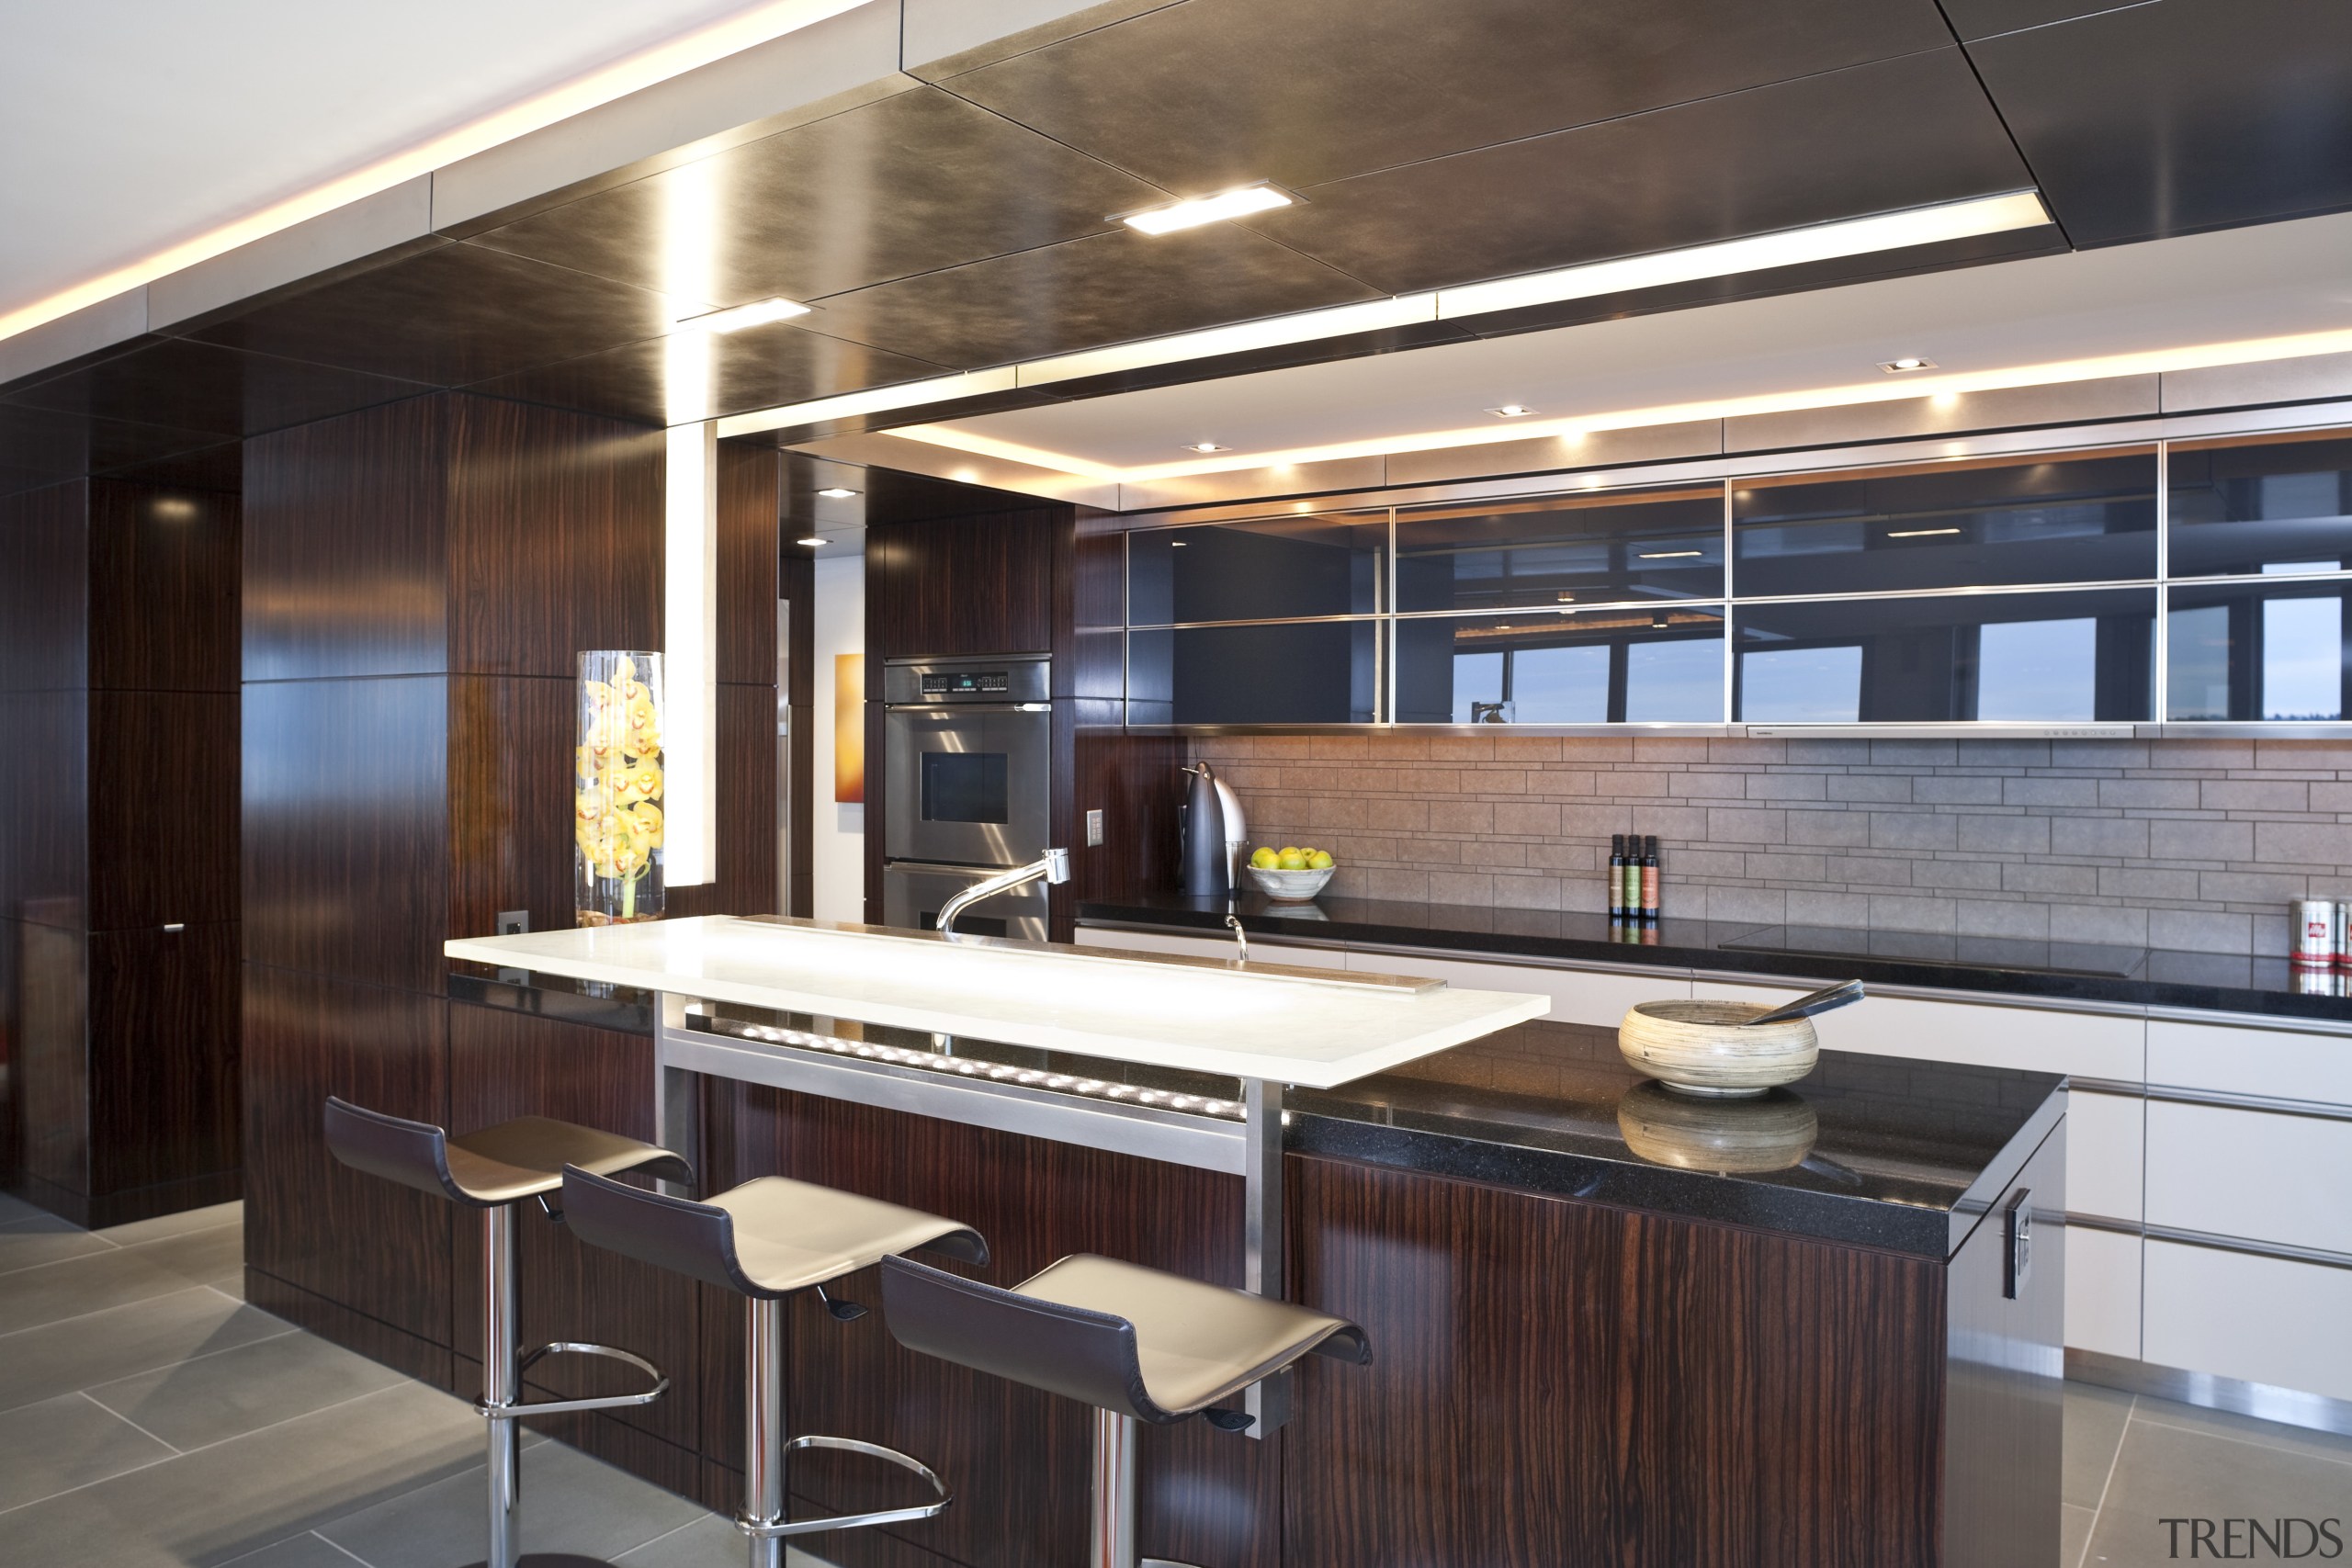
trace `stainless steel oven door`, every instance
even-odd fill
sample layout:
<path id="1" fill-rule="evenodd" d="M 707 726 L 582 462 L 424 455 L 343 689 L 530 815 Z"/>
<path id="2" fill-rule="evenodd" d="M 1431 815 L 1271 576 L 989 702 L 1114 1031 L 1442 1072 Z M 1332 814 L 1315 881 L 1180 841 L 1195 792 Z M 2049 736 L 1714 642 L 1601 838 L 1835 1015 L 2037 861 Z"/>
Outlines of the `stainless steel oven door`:
<path id="1" fill-rule="evenodd" d="M 897 863 L 885 866 L 885 924 L 893 928 L 925 931 L 935 930 L 938 911 L 955 894 L 995 873 L 988 868 Z M 955 927 L 959 933 L 1042 941 L 1047 938 L 1047 894 L 1041 880 L 976 904 L 958 916 Z"/>
<path id="2" fill-rule="evenodd" d="M 965 704 L 949 706 L 893 706 L 886 714 L 886 802 L 883 848 L 887 859 L 1007 868 L 1036 860 L 1047 847 L 1049 829 L 1051 714 L 1045 705 Z"/>

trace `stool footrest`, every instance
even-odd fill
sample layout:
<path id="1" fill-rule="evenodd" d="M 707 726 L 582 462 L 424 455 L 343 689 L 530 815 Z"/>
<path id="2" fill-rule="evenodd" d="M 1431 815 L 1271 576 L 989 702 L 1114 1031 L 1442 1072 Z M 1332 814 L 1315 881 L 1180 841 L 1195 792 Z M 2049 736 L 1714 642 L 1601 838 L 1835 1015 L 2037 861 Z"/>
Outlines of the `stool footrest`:
<path id="1" fill-rule="evenodd" d="M 654 1381 L 651 1387 L 640 1393 L 571 1400 L 521 1401 L 496 1406 L 479 1397 L 474 1403 L 477 1413 L 494 1420 L 645 1405 L 662 1396 L 670 1386 L 669 1379 L 654 1364 L 630 1352 L 615 1348 L 584 1342 L 552 1342 L 529 1352 L 517 1366 L 518 1377 L 548 1356 L 567 1354 L 597 1356 L 624 1362 L 641 1371 Z"/>
<path id="2" fill-rule="evenodd" d="M 786 1451 L 815 1448 L 851 1452 L 882 1460 L 919 1475 L 931 1485 L 936 1496 L 930 1504 L 793 1521 L 760 1521 L 739 1513 L 735 1520 L 738 1529 L 757 1540 L 924 1519 L 938 1516 L 954 1498 L 938 1475 L 922 1462 L 904 1453 L 877 1444 L 842 1438 L 813 1435 L 791 1438 L 785 1446 Z"/>

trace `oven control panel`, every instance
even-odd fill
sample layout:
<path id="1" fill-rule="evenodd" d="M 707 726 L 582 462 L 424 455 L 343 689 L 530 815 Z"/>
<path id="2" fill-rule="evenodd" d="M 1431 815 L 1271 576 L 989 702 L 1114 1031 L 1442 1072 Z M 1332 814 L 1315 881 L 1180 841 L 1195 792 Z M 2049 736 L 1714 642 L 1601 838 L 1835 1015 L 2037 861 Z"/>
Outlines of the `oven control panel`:
<path id="1" fill-rule="evenodd" d="M 887 705 L 914 706 L 962 704 L 1027 704 L 1046 701 L 1049 696 L 1049 661 L 1043 656 L 1000 656 L 954 659 L 912 659 L 889 661 L 884 669 L 884 700 Z"/>

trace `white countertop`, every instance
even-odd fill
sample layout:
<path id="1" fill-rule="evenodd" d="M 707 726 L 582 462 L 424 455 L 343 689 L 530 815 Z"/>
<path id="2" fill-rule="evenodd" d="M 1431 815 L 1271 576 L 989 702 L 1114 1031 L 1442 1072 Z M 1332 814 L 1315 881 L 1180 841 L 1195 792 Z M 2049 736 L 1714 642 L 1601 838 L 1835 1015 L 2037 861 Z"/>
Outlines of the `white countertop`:
<path id="1" fill-rule="evenodd" d="M 747 1006 L 869 1022 L 1153 1066 L 1329 1089 L 1543 1016 L 1551 1004 L 1544 996 L 1457 988 L 1385 989 L 1304 975 L 1261 975 L 1232 967 L 1168 964 L 1067 945 L 942 940 L 929 935 L 718 916 L 447 942 L 447 956 Z"/>

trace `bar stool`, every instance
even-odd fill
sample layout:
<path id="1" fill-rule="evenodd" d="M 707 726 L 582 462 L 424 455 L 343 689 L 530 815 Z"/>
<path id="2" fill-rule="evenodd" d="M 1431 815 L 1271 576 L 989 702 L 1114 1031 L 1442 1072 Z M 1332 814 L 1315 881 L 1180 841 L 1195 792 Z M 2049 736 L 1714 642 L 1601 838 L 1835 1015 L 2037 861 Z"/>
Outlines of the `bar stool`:
<path id="1" fill-rule="evenodd" d="M 666 1392 L 670 1381 L 657 1367 L 631 1352 L 592 1343 L 560 1341 L 518 1355 L 515 1246 L 511 1213 L 518 1203 L 536 1198 L 551 1218 L 563 1219 L 548 1199 L 560 1190 L 567 1164 L 609 1174 L 654 1169 L 691 1180 L 691 1166 L 667 1149 L 607 1132 L 547 1118 L 523 1117 L 456 1137 L 430 1123 L 397 1118 L 329 1097 L 322 1118 L 330 1152 L 345 1165 L 481 1211 L 483 1250 L 483 1392 L 474 1406 L 488 1421 L 489 1548 L 484 1568 L 515 1568 L 516 1514 L 520 1493 L 518 1418 L 648 1404 Z M 597 1355 L 636 1367 L 654 1381 L 644 1392 L 607 1397 L 533 1402 L 520 1400 L 523 1373 L 545 1357 L 564 1354 Z M 537 1557 L 544 1564 L 588 1560 Z"/>
<path id="2" fill-rule="evenodd" d="M 1297 1305 L 1101 1257 L 1073 1254 L 1010 1290 L 981 1284 L 899 1257 L 883 1259 L 885 1316 L 894 1337 L 912 1349 L 1085 1403 L 1096 1408 L 1088 1568 L 1186 1568 L 1182 1563 L 1136 1557 L 1134 1438 L 1136 1420 L 1167 1426 L 1198 1414 L 1220 1430 L 1243 1431 L 1253 1418 L 1236 1407 L 1245 1390 L 1313 1353 L 1368 1365 L 1372 1358 L 1367 1337 L 1355 1324 Z"/>
<path id="3" fill-rule="evenodd" d="M 866 1307 L 826 1296 L 825 1285 L 905 1251 L 924 1247 L 977 1265 L 986 1265 L 989 1252 L 979 1234 L 956 1221 L 781 1176 L 760 1178 L 699 1202 L 639 1190 L 580 1168 L 564 1172 L 563 1201 L 569 1224 L 583 1240 L 736 1292 L 746 1298 L 745 1505 L 735 1524 L 749 1539 L 751 1568 L 782 1568 L 785 1538 L 933 1517 L 953 1501 L 949 1489 L 927 1465 L 896 1450 L 850 1438 L 808 1435 L 786 1439 L 781 1300 L 801 1290 L 813 1290 L 836 1321 L 848 1322 L 865 1314 Z M 804 1448 L 841 1450 L 885 1461 L 921 1476 L 933 1489 L 933 1501 L 903 1507 L 788 1521 L 786 1459 Z"/>

